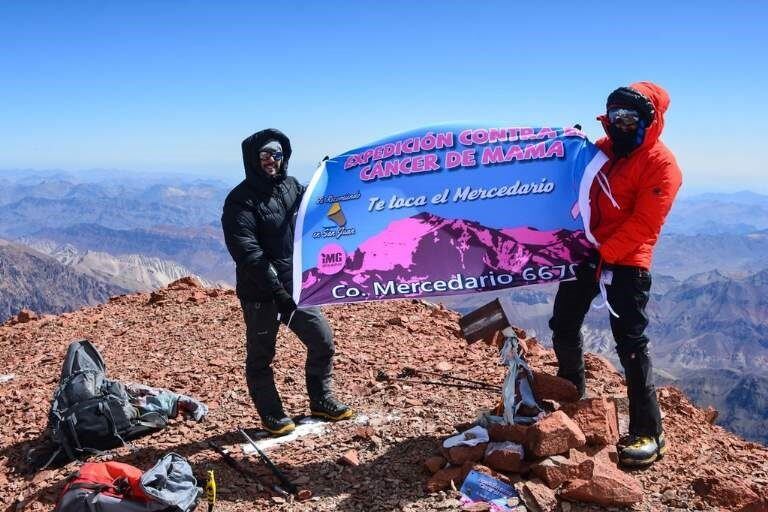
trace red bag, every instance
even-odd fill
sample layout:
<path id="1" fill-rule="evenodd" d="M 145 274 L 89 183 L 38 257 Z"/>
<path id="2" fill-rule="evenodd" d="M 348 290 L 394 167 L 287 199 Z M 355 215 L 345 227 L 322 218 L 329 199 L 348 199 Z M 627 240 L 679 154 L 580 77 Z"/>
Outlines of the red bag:
<path id="1" fill-rule="evenodd" d="M 65 485 L 54 512 L 90 512 L 94 510 L 101 512 L 134 512 L 187 511 L 194 510 L 197 499 L 202 491 L 197 487 L 191 469 L 186 460 L 175 454 L 169 454 L 146 473 L 136 467 L 118 462 L 100 462 L 86 463 L 69 480 Z M 162 482 L 161 489 L 155 489 L 152 482 Z M 173 496 L 164 496 L 164 491 L 170 491 Z"/>

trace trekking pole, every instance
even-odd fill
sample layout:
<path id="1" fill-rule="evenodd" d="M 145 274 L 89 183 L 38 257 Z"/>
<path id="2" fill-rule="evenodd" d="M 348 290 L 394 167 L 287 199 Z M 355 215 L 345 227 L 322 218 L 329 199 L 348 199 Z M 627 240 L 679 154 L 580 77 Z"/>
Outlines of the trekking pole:
<path id="1" fill-rule="evenodd" d="M 208 441 L 208 445 L 221 455 L 225 462 L 239 473 L 254 482 L 260 491 L 267 491 L 265 485 L 260 477 L 244 467 L 223 448 L 212 441 Z M 277 485 L 269 485 L 269 491 L 275 495 L 283 497 L 288 497 L 291 495 Z"/>
<path id="2" fill-rule="evenodd" d="M 394 381 L 415 384 L 437 385 L 440 386 L 479 390 L 483 390 L 499 392 L 502 388 L 488 384 L 479 385 L 464 383 L 457 383 L 441 381 L 427 380 L 422 380 L 407 378 L 392 377 L 380 370 L 376 378 L 377 381 Z"/>
<path id="3" fill-rule="evenodd" d="M 288 478 L 269 458 L 248 435 L 242 428 L 237 429 L 246 440 L 256 451 L 262 460 L 278 479 L 283 487 L 291 494 L 295 496 L 298 495 L 298 489 Z"/>
<path id="4" fill-rule="evenodd" d="M 475 380 L 459 377 L 443 372 L 437 372 L 417 369 L 410 367 L 404 367 L 399 376 L 405 378 L 421 374 L 441 377 L 442 379 L 446 379 L 463 382 L 474 384 L 491 388 L 497 387 L 495 385 L 486 382 Z"/>

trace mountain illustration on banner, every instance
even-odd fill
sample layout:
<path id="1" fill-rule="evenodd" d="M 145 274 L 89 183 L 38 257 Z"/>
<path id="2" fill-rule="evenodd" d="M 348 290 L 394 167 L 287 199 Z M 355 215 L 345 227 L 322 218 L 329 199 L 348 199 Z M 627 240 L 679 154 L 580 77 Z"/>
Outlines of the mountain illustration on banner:
<path id="1" fill-rule="evenodd" d="M 528 227 L 496 229 L 468 220 L 444 218 L 427 212 L 423 212 L 407 218 L 392 222 L 381 232 L 369 238 L 338 264 L 336 273 L 322 272 L 316 266 L 307 270 L 302 275 L 302 302 L 306 305 L 365 300 L 369 297 L 385 295 L 389 298 L 402 298 L 423 295 L 406 287 L 397 285 L 442 280 L 447 283 L 445 294 L 479 292 L 551 281 L 553 274 L 556 279 L 573 278 L 573 266 L 562 265 L 562 261 L 581 261 L 594 249 L 582 230 L 563 230 L 543 231 Z M 346 288 L 356 290 L 354 294 L 344 293 L 346 299 L 339 300 L 339 296 Z M 478 278 L 465 276 L 487 276 L 482 286 L 477 285 Z M 510 282 L 511 277 L 502 281 L 501 276 L 517 276 L 518 282 Z M 545 275 L 541 275 L 541 269 L 547 269 Z"/>

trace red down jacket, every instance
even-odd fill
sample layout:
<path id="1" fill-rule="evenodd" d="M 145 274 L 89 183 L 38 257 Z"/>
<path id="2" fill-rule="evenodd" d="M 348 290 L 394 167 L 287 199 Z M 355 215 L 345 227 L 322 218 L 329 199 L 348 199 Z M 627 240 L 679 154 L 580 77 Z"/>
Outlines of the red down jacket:
<path id="1" fill-rule="evenodd" d="M 650 268 L 653 250 L 664 222 L 682 182 L 681 172 L 672 153 L 659 139 L 664 126 L 664 115 L 670 103 L 669 95 L 663 88 L 650 82 L 638 82 L 629 86 L 652 101 L 656 113 L 646 133 L 643 143 L 625 158 L 617 158 L 613 155 L 611 141 L 605 136 L 595 143 L 610 158 L 601 170 L 607 178 L 612 195 L 618 204 L 617 209 L 595 179 L 590 191 L 591 215 L 590 228 L 599 243 L 600 254 L 607 263 Z M 607 120 L 604 115 L 599 117 L 607 133 Z"/>

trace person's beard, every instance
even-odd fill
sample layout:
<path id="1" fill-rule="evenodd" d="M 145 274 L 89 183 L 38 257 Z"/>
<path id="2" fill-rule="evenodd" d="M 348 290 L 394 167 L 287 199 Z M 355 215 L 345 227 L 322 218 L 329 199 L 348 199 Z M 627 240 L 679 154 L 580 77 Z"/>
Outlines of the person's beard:
<path id="1" fill-rule="evenodd" d="M 280 176 L 281 172 L 281 162 L 275 162 L 274 166 L 274 170 L 271 172 L 267 170 L 263 164 L 260 164 L 262 171 L 267 177 L 272 179 L 276 179 Z"/>

